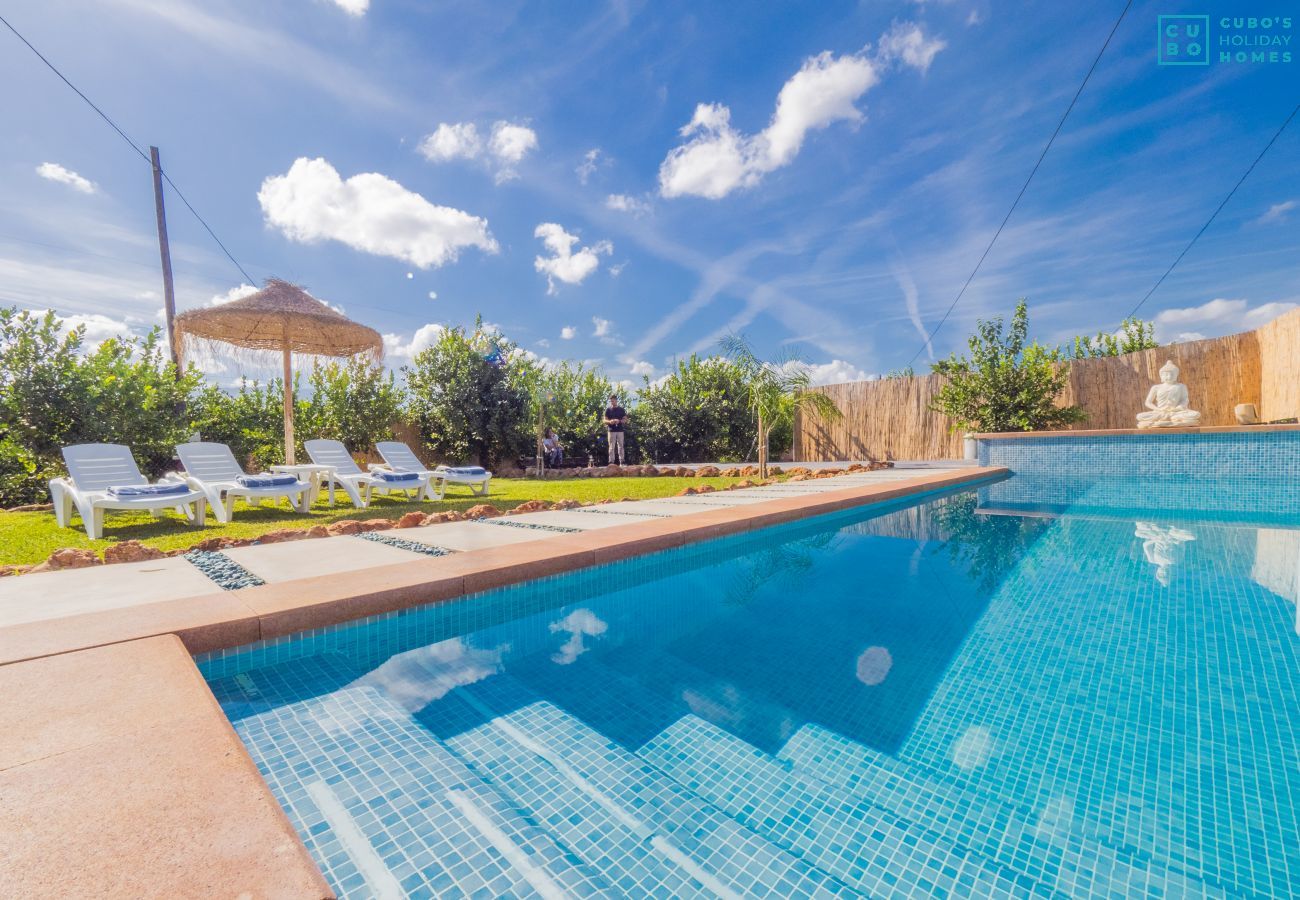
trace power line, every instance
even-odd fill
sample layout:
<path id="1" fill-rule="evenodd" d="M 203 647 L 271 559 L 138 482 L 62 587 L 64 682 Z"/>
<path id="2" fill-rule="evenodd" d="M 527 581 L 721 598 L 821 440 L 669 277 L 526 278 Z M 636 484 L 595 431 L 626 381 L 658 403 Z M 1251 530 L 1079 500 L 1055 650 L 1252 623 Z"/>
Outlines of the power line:
<path id="1" fill-rule="evenodd" d="M 1074 107 L 1097 67 L 1108 46 L 1131 7 L 1133 0 L 1127 0 L 1126 4 L 1118 17 L 1072 99 L 1046 144 L 1011 206 L 970 275 L 940 320 L 934 327 L 913 356 L 906 365 L 911 366 L 945 323 L 980 269 L 1022 198 Z"/>
<path id="2" fill-rule="evenodd" d="M 1126 319 L 1132 319 L 1140 309 L 1162 284 L 1211 224 L 1252 172 L 1265 155 L 1300 111 L 1300 104 L 1296 105 L 1268 142 L 1203 225 L 1183 249 L 1151 288 L 1130 312 Z"/>
<path id="3" fill-rule="evenodd" d="M 20 32 L 4 17 L 0 15 L 0 22 L 12 32 L 31 52 L 96 113 L 147 163 L 152 164 L 149 155 L 117 125 L 115 121 L 109 116 L 72 82 Z M 249 283 L 255 283 L 254 280 L 238 262 L 204 219 L 199 214 L 166 172 L 162 171 L 162 176 L 172 188 L 179 198 L 204 228 L 229 260 Z"/>

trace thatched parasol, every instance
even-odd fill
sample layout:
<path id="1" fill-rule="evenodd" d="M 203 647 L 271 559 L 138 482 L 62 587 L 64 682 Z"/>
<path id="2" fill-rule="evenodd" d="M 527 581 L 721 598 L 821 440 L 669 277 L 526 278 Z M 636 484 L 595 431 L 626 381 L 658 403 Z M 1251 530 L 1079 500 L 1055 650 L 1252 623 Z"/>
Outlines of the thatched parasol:
<path id="1" fill-rule="evenodd" d="M 374 329 L 352 321 L 297 286 L 272 277 L 262 290 L 242 299 L 218 306 L 191 310 L 179 314 L 175 321 L 176 350 L 179 360 L 204 344 L 222 343 L 253 351 L 281 352 L 284 383 L 285 456 L 287 464 L 294 464 L 292 353 L 344 358 L 368 353 L 377 360 L 382 357 L 383 339 Z"/>

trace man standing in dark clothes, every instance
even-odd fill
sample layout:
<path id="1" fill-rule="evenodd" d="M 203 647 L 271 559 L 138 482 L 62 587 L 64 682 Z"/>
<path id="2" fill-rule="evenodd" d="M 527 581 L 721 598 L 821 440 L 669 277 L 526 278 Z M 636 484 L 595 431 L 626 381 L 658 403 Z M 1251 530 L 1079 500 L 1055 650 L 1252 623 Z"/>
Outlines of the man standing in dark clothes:
<path id="1" fill-rule="evenodd" d="M 607 429 L 608 447 L 608 459 L 609 465 L 626 464 L 624 449 L 625 428 L 627 423 L 627 412 L 619 403 L 617 395 L 610 395 L 607 408 L 604 414 L 604 423 Z"/>

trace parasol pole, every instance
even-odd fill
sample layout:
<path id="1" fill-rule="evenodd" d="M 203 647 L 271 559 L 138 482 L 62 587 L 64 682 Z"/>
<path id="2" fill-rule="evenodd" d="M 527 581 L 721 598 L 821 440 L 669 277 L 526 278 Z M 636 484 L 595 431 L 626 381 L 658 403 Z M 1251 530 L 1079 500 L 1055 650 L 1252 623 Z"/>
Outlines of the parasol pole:
<path id="1" fill-rule="evenodd" d="M 285 456 L 286 464 L 295 465 L 295 451 L 293 395 L 291 353 L 288 331 L 288 323 L 287 318 L 284 323 L 284 340 L 282 352 L 284 388 L 283 393 L 283 403 L 285 446 Z"/>

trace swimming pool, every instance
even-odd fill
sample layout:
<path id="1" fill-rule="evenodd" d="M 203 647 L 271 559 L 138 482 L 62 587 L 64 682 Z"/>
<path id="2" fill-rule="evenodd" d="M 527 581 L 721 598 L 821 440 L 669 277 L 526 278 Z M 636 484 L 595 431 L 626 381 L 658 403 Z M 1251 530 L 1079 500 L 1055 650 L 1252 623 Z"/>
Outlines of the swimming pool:
<path id="1" fill-rule="evenodd" d="M 1161 512 L 1142 506 L 1142 486 L 1112 479 L 1075 486 L 1070 501 L 1035 507 L 1033 485 L 1014 478 L 1000 484 L 823 517 L 202 658 L 200 669 L 325 875 L 343 896 L 1028 896 L 1294 896 L 1300 876 L 1300 508 L 1279 511 L 1273 491 L 1257 514 L 1223 516 L 1217 487 L 1169 481 Z"/>

